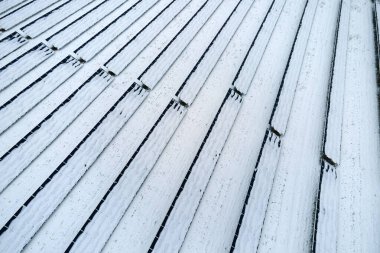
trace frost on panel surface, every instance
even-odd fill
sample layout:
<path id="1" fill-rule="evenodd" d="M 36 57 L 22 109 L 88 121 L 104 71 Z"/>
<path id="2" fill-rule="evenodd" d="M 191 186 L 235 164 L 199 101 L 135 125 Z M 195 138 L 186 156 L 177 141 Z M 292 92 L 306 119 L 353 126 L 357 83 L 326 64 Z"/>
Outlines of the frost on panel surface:
<path id="1" fill-rule="evenodd" d="M 68 56 L 46 72 L 11 98 L 6 102 L 0 106 L 0 116 L 3 120 L 0 130 L 2 132 L 13 124 L 53 91 L 61 84 L 81 68 L 83 64 L 71 56 Z"/>
<path id="2" fill-rule="evenodd" d="M 101 51 L 105 47 L 124 31 L 131 25 L 151 7 L 155 4 L 157 0 L 150 0 L 142 1 L 138 1 L 115 19 L 109 24 L 97 33 L 74 51 L 78 55 L 83 59 L 87 61 L 91 59 Z M 118 74 L 118 72 L 114 72 L 114 73 Z"/>
<path id="3" fill-rule="evenodd" d="M 127 163 L 122 169 L 119 174 L 98 204 L 76 236 L 68 248 L 75 252 L 82 252 L 85 250 L 97 251 L 102 249 L 118 224 L 141 186 L 150 172 L 160 155 L 184 116 L 186 112 L 186 108 L 182 106 L 177 102 L 171 101 L 157 120 L 143 141 Z M 96 243 L 93 242 L 96 237 Z"/>
<path id="4" fill-rule="evenodd" d="M 46 40 L 56 48 L 60 49 L 92 27 L 117 8 L 124 3 L 124 0 L 104 0 L 91 9 L 49 37 Z"/>
<path id="5" fill-rule="evenodd" d="M 19 33 L 17 32 L 13 32 L 13 33 L 4 38 L 0 40 L 0 60 L 4 57 L 11 53 L 22 46 L 28 42 L 28 40 Z"/>
<path id="6" fill-rule="evenodd" d="M 230 89 L 227 94 L 212 123 L 184 179 L 162 223 L 152 243 L 149 251 L 158 252 L 171 252 L 178 251 L 181 247 L 195 214 L 222 150 L 230 132 L 241 105 L 242 97 L 234 91 Z"/>
<path id="7" fill-rule="evenodd" d="M 0 91 L 6 88 L 15 81 L 20 78 L 41 63 L 54 54 L 54 51 L 47 46 L 43 43 L 39 43 L 39 44 L 32 48 L 31 49 L 15 59 L 4 66 L 0 68 Z"/>
<path id="8" fill-rule="evenodd" d="M 34 20 L 22 27 L 21 30 L 26 34 L 33 38 L 44 32 L 56 24 L 73 14 L 80 9 L 95 0 L 71 0 L 64 3 L 52 10 L 37 19 Z"/>
<path id="9" fill-rule="evenodd" d="M 120 74 L 143 49 L 169 24 L 172 20 L 175 17 L 186 7 L 190 0 L 181 0 L 175 1 L 173 0 L 155 17 L 141 30 L 120 49 L 114 56 L 109 59 L 105 65 L 109 70 L 116 74 Z"/>
<path id="10" fill-rule="evenodd" d="M 30 17 L 36 14 L 50 6 L 55 3 L 59 1 L 60 0 L 33 0 L 29 2 L 16 9 L 11 12 L 0 18 L 0 30 L 2 29 L 7 30 L 20 23 Z"/>

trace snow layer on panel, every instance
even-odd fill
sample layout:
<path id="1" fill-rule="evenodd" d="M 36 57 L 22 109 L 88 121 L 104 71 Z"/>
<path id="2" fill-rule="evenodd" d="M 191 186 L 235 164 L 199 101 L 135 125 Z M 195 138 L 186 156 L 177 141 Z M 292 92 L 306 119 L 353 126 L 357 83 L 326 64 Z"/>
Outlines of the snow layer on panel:
<path id="1" fill-rule="evenodd" d="M 378 83 L 376 75 L 376 63 L 375 40 L 373 30 L 373 2 L 362 0 L 351 1 L 348 48 L 347 52 L 346 75 L 344 102 L 344 109 L 342 129 L 341 158 L 337 171 L 339 186 L 339 211 L 338 252 L 380 252 L 380 195 L 380 172 L 379 168 L 380 162 L 379 111 Z"/>
<path id="2" fill-rule="evenodd" d="M 179 251 L 185 238 L 190 225 L 196 212 L 205 190 L 212 175 L 213 171 L 234 123 L 242 102 L 242 97 L 232 90 L 229 90 L 202 144 L 178 191 L 176 196 L 172 203 L 164 220 L 152 244 L 151 249 L 155 252 L 175 252 Z"/>
<path id="3" fill-rule="evenodd" d="M 139 79 L 142 83 L 152 90 L 170 68 L 175 61 L 191 41 L 198 32 L 212 15 L 217 8 L 221 4 L 222 0 L 217 0 L 215 1 L 206 1 L 200 8 L 184 26 L 174 37 L 170 42 L 156 58 L 153 62 L 153 65 L 151 65 L 147 68 Z"/>
<path id="4" fill-rule="evenodd" d="M 290 114 L 294 96 L 301 68 L 303 64 L 303 60 L 314 18 L 317 7 L 319 0 L 310 0 L 307 5 L 300 29 L 298 34 L 296 40 L 288 66 L 281 84 L 278 101 L 276 101 L 275 110 L 270 122 L 271 127 L 277 132 L 281 135 L 284 135 L 285 133 Z"/>
<path id="5" fill-rule="evenodd" d="M 144 0 L 146 1 L 139 0 L 131 7 L 113 21 L 90 39 L 74 51 L 78 55 L 83 59 L 87 61 L 91 59 L 118 36 L 124 31 L 147 11 L 158 1 L 156 0 Z"/>
<path id="6" fill-rule="evenodd" d="M 307 1 L 292 0 L 287 2 L 280 17 L 254 78 L 250 89 L 245 97 L 237 119 L 222 153 L 198 210 L 180 252 L 230 252 L 231 246 L 247 192 L 263 141 L 263 137 L 265 133 L 277 93 L 291 50 L 294 39 Z M 252 24 L 251 19 L 246 19 L 244 23 Z M 253 38 L 255 33 L 249 33 Z"/>
<path id="7" fill-rule="evenodd" d="M 342 129 L 342 124 L 343 112 L 346 69 L 346 60 L 348 37 L 350 2 L 349 0 L 342 1 L 341 14 L 339 24 L 339 30 L 337 34 L 337 38 L 333 72 L 329 101 L 329 106 L 325 138 L 324 155 L 330 159 L 334 164 L 339 164 L 340 160 L 340 153 Z"/>
<path id="8" fill-rule="evenodd" d="M 76 90 L 62 103 L 18 142 L 1 158 L 0 167 L 0 171 L 3 175 L 0 185 L 0 192 L 22 171 L 53 141 L 54 141 L 61 132 L 98 96 L 108 85 L 113 80 L 103 72 L 99 71 L 89 79 Z M 28 153 L 28 156 L 23 155 Z"/>
<path id="9" fill-rule="evenodd" d="M 100 251 L 103 247 L 123 216 L 129 205 L 152 168 L 181 121 L 187 109 L 176 102 L 172 101 L 161 115 L 144 140 L 128 162 L 98 205 L 82 229 L 84 232 L 80 234 L 77 241 L 73 245 L 72 252 L 82 252 L 88 250 L 94 252 Z"/>
<path id="10" fill-rule="evenodd" d="M 29 241 L 60 203 L 75 184 L 75 177 L 80 177 L 80 171 L 76 166 L 87 168 L 78 162 L 73 168 L 70 166 L 64 167 L 66 164 L 66 159 L 33 194 L 7 223 L 2 229 L 7 228 L 6 230 L 1 231 L 0 244 L 0 252 L 16 252 L 21 250 Z M 68 106 L 62 105 L 58 108 L 46 119 L 46 123 L 41 122 L 40 127 L 25 143 L 10 154 L 11 156 L 22 149 L 27 149 L 28 154 L 34 157 L 52 141 L 72 120 L 78 116 L 91 101 L 95 99 L 104 88 L 112 81 L 112 77 L 99 70 L 86 83 L 82 85 L 83 89 L 76 91 L 70 100 L 65 100 Z M 25 160 L 30 158 L 20 159 L 20 153 L 17 158 L 21 160 L 20 163 L 26 163 Z M 8 174 L 15 174 L 15 171 L 7 171 Z M 72 161 L 79 158 L 75 156 Z"/>
<path id="11" fill-rule="evenodd" d="M 18 24 L 28 18 L 45 9 L 50 6 L 56 2 L 60 1 L 58 0 L 34 0 L 20 7 L 4 16 L 0 18 L 0 29 L 8 30 L 10 28 Z"/>
<path id="12" fill-rule="evenodd" d="M 249 9 L 253 2 L 252 0 L 241 0 L 238 4 L 234 9 L 215 35 L 215 36 L 197 63 L 194 67 L 184 83 L 183 82 L 182 87 L 177 94 L 181 100 L 190 105 L 191 105 L 202 86 L 207 79 L 210 73 L 216 64 L 246 15 Z"/>
<path id="13" fill-rule="evenodd" d="M 0 68 L 0 91 L 7 87 L 15 81 L 34 68 L 51 56 L 55 52 L 52 50 L 43 43 L 39 43 L 39 44 L 29 50 L 9 63 L 4 66 Z"/>
<path id="14" fill-rule="evenodd" d="M 324 119 L 326 108 L 326 98 L 330 79 L 331 61 L 333 54 L 336 26 L 338 15 L 339 2 L 320 0 L 323 4 L 318 4 L 315 20 L 306 51 L 304 61 L 308 63 L 302 66 L 287 130 L 281 142 L 281 150 L 280 159 L 275 178 L 268 208 L 259 245 L 259 252 L 287 252 L 298 253 L 309 251 L 314 218 L 313 212 L 315 208 L 315 195 L 318 189 L 320 174 L 320 156 L 323 143 L 322 142 L 324 127 Z"/>
<path id="15" fill-rule="evenodd" d="M 322 173 L 320 189 L 319 202 L 317 231 L 315 249 L 315 253 L 336 252 L 337 250 L 337 242 L 338 220 L 338 187 L 339 187 L 336 173 L 336 169 L 331 165 L 324 161 L 322 167 Z"/>
<path id="16" fill-rule="evenodd" d="M 251 26 L 259 22 L 265 14 L 270 4 L 265 1 L 256 1 L 257 5 L 252 8 L 249 14 L 251 18 L 244 20 L 243 29 L 239 29 L 237 35 L 230 44 L 208 80 L 205 85 L 205 89 L 200 93 L 195 102 L 191 107 L 183 122 L 158 162 L 124 216 L 105 248 L 105 252 L 121 251 L 128 252 L 146 252 L 150 245 L 160 225 L 157 221 L 162 221 L 195 155 L 223 99 L 244 56 L 240 55 L 240 47 L 248 48 L 252 37 Z M 219 22 L 216 28 L 211 21 L 207 25 L 207 29 L 201 31 L 202 36 L 197 38 L 198 44 L 208 43 L 202 47 L 202 52 L 196 51 L 196 46 L 194 46 L 196 53 L 186 50 L 185 54 L 193 56 L 192 64 L 187 67 L 182 79 L 184 79 L 202 54 L 226 18 L 239 1 L 233 1 L 218 9 L 215 16 Z M 166 75 L 160 83 L 173 83 L 169 80 L 176 80 L 177 76 Z M 163 185 L 159 182 L 171 182 Z M 193 147 L 189 150 L 183 146 Z M 188 123 L 194 124 L 189 128 Z M 204 38 L 207 33 L 207 42 Z M 178 136 L 183 136 L 179 141 Z M 195 225 L 193 220 L 192 227 Z M 161 85 L 155 88 L 161 88 Z M 174 64 L 178 66 L 182 64 Z"/>
<path id="17" fill-rule="evenodd" d="M 0 118 L 2 118 L 2 123 L 0 128 L 0 132 L 4 131 L 29 111 L 42 100 L 57 88 L 61 84 L 81 68 L 83 64 L 71 56 L 68 56 L 45 73 L 5 103 L 0 106 Z"/>
<path id="18" fill-rule="evenodd" d="M 3 0 L 1 1 L 0 2 L 0 14 L 7 11 L 8 10 L 22 3 L 23 2 L 27 1 L 25 0 Z"/>
<path id="19" fill-rule="evenodd" d="M 46 40 L 55 47 L 60 49 L 76 38 L 80 36 L 84 32 L 89 29 L 106 16 L 116 9 L 126 1 L 123 0 L 105 0 L 96 6 L 60 30 L 52 35 L 48 38 Z"/>
<path id="20" fill-rule="evenodd" d="M 285 4 L 285 0 L 276 0 L 273 5 L 268 15 L 264 20 L 264 22 L 260 28 L 259 32 L 256 36 L 248 53 L 245 59 L 242 67 L 239 71 L 236 79 L 233 84 L 237 90 L 243 94 L 246 94 L 256 72 L 258 66 L 265 51 L 266 47 L 281 13 L 283 8 Z"/>
<path id="21" fill-rule="evenodd" d="M 152 20 L 135 36 L 131 40 L 127 42 L 125 46 L 114 55 L 105 65 L 108 69 L 117 75 L 121 73 L 140 52 L 165 28 L 181 11 L 191 0 L 182 0 L 174 1 L 174 0 L 162 11 Z"/>
<path id="22" fill-rule="evenodd" d="M 110 143 L 144 100 L 149 93 L 137 85 L 132 85 L 108 111 L 103 116 L 88 132 L 84 131 L 80 134 L 79 139 L 77 144 L 66 156 L 49 177 L 41 186 L 39 189 L 45 189 L 38 195 L 34 192 L 33 196 L 41 196 L 44 198 L 50 198 L 51 195 L 55 195 L 60 201 L 51 202 L 47 211 L 41 209 L 37 210 L 37 215 L 42 219 L 47 219 L 50 215 L 82 177 L 97 159 L 99 156 Z M 63 244 L 65 248 L 69 245 L 75 234 L 70 235 L 66 235 L 67 240 Z M 43 201 L 37 198 L 30 201 Z M 64 184 L 63 189 L 59 184 Z M 36 212 L 34 208 L 32 212 Z M 56 193 L 56 189 L 59 189 Z"/>
<path id="23" fill-rule="evenodd" d="M 22 36 L 22 35 L 17 32 L 13 32 L 13 33 L 9 35 L 1 40 L 0 41 L 0 60 L 4 57 L 11 53 L 22 46 L 28 42 L 28 40 Z"/>
<path id="24" fill-rule="evenodd" d="M 255 169 L 254 179 L 251 183 L 250 188 L 249 197 L 244 204 L 245 204 L 242 223 L 237 235 L 238 235 L 234 248 L 235 252 L 256 252 L 257 250 L 261 234 L 262 227 L 264 223 L 265 216 L 274 179 L 280 155 L 280 147 L 281 143 L 280 138 L 271 132 L 267 132 L 266 138 L 261 155 Z"/>
<path id="25" fill-rule="evenodd" d="M 30 22 L 26 25 L 21 28 L 23 32 L 33 38 L 39 35 L 47 30 L 51 27 L 70 16 L 83 7 L 95 0 L 71 0 L 66 2 L 45 14 L 39 18 Z"/>

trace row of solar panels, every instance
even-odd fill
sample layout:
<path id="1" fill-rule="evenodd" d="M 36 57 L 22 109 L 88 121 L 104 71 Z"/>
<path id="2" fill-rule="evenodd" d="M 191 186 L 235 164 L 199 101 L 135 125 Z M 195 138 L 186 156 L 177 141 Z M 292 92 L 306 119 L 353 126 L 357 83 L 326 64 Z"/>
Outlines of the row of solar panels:
<path id="1" fill-rule="evenodd" d="M 163 49 L 132 85 L 120 97 L 81 140 L 62 162 L 1 228 L 0 241 L 15 240 L 6 250 L 22 249 L 85 173 L 139 106 L 202 27 L 222 1 L 206 1 Z M 91 248 L 96 251 L 103 247 L 176 129 L 229 42 L 252 4 L 253 0 L 240 0 L 220 28 L 174 97 L 160 116 L 127 164 L 120 168 L 120 172 L 66 249 L 78 251 Z M 286 0 L 273 1 L 237 73 L 234 81 L 212 123 L 151 245 L 150 251 L 179 250 L 214 169 L 240 108 Z M 119 75 L 128 65 L 190 1 L 173 0 L 152 20 L 117 52 L 95 73 L 0 158 L 0 169 L 5 176 L 2 182 L 1 191 L 39 155 L 113 80 L 113 75 Z M 318 0 L 306 2 L 304 13 L 293 46 L 287 67 L 257 163 L 254 171 L 231 250 L 237 249 L 242 250 L 245 236 L 252 236 L 252 231 L 242 224 L 252 221 L 263 220 L 281 148 L 281 138 L 285 133 L 302 61 Z M 0 114 L 8 115 L 9 122 L 4 125 L 4 131 L 49 94 L 108 44 L 106 31 L 112 32 L 113 38 L 123 31 L 155 3 L 148 1 L 137 1 L 122 17 L 129 17 L 125 29 L 116 26 L 118 18 L 78 49 L 0 107 Z M 330 108 L 326 125 L 325 156 L 329 158 L 327 167 L 335 166 L 336 156 L 340 140 L 328 139 L 329 135 L 336 136 L 340 129 L 342 101 L 343 88 L 338 86 L 343 71 L 341 57 L 335 57 L 329 100 Z M 8 64 L 2 69 L 26 69 L 25 73 L 55 52 L 47 46 L 42 44 Z M 337 29 L 336 55 L 344 53 L 347 33 L 344 29 Z M 253 191 L 256 180 L 264 183 L 266 190 L 259 196 Z M 347 22 L 347 6 L 342 2 L 340 22 Z M 84 54 L 79 53 L 93 41 L 99 41 L 91 46 Z M 182 240 L 170 241 L 173 233 L 178 234 Z M 22 153 L 31 154 L 24 159 L 19 159 Z M 261 227 L 254 234 L 258 241 Z M 203 189 L 194 195 L 193 189 Z M 320 240 L 326 239 L 326 235 L 319 235 Z M 103 233 L 96 233 L 101 226 Z M 323 190 L 319 202 L 323 202 Z M 8 85 L 18 78 L 13 77 Z M 32 216 L 37 222 L 30 222 Z M 318 220 L 324 219 L 318 215 Z"/>
<path id="2" fill-rule="evenodd" d="M 14 249 L 22 247 L 39 228 L 36 224 L 29 224 L 25 235 L 20 232 L 19 225 L 25 226 L 25 221 L 29 220 L 30 216 L 39 217 L 40 222 L 49 217 L 56 207 L 110 142 L 109 138 L 113 136 L 129 118 L 146 97 L 148 91 L 137 84 L 133 84 L 120 98 L 90 131 L 84 137 L 67 157 L 12 216 L 2 228 L 0 240 L 7 240 L 8 235 L 14 238 L 16 232 L 18 238 L 24 241 L 15 240 Z M 200 59 L 188 75 L 188 79 L 177 93 L 186 95 L 186 90 L 191 90 L 192 94 L 184 101 L 172 101 L 164 112 L 134 155 L 115 180 L 100 204 L 104 202 L 108 195 L 118 183 L 124 172 L 135 161 L 137 155 L 150 164 L 145 171 L 134 172 L 141 174 L 133 176 L 131 180 L 141 179 L 134 184 L 134 192 L 138 189 L 157 158 L 145 159 L 151 152 L 151 148 L 161 148 L 160 152 L 155 152 L 151 154 L 159 154 L 165 146 L 149 146 L 151 133 L 155 133 L 156 126 L 161 126 L 160 122 L 167 122 L 164 126 L 157 128 L 165 134 L 151 134 L 159 138 L 165 137 L 167 141 L 159 141 L 155 140 L 151 143 L 166 143 L 180 122 L 188 105 L 194 100 L 197 92 L 201 87 L 198 82 L 187 82 L 193 78 L 197 80 L 205 80 L 212 70 L 212 66 L 205 70 L 197 67 L 203 64 L 215 64 L 231 39 L 253 2 L 252 0 L 241 0 L 222 25 Z M 107 74 L 108 70 L 99 70 L 53 111 L 18 143 L 3 156 L 1 164 L 14 164 L 11 169 L 7 166 L 2 167 L 6 175 L 12 174 L 5 182 L 3 189 L 37 156 L 44 150 L 55 137 L 91 103 L 112 80 L 112 75 Z M 152 89 L 158 80 L 162 77 L 222 1 L 205 1 L 198 11 L 173 38 L 141 75 L 138 82 L 148 89 Z M 210 152 L 220 153 L 229 132 L 224 130 L 231 128 L 242 101 L 242 92 L 237 89 L 229 91 L 221 108 L 222 114 L 225 119 L 217 121 L 219 113 L 212 124 L 221 126 L 211 134 L 216 135 L 210 140 L 219 142 L 217 149 L 211 144 L 211 150 L 202 152 L 201 165 L 206 161 L 217 164 Z M 251 42 L 259 47 L 267 43 L 281 11 L 284 1 L 278 1 L 277 7 L 269 17 L 269 30 L 262 33 L 258 40 Z M 68 65 L 71 71 L 82 63 L 70 56 L 53 68 L 57 69 L 61 65 Z M 253 78 L 254 69 L 243 67 L 237 74 L 236 80 L 246 76 L 250 71 L 249 78 Z M 30 153 L 29 161 L 12 161 L 8 159 L 19 157 L 20 153 Z M 242 67 L 255 56 L 255 47 L 251 46 L 252 51 L 242 64 Z M 163 27 L 169 19 L 157 17 L 147 27 L 151 26 L 157 19 Z M 119 108 L 123 105 L 128 108 L 126 116 L 120 118 Z M 186 5 L 187 1 L 182 1 L 181 7 L 172 7 L 171 11 L 177 13 Z M 85 231 L 88 222 L 94 219 L 97 208 L 81 230 L 78 235 Z M 154 31 L 150 31 L 149 36 L 144 37 L 144 41 L 150 42 L 155 35 Z M 33 143 L 43 140 L 39 148 L 32 150 Z M 147 152 L 138 153 L 148 144 Z M 107 224 L 106 220 L 98 218 L 99 222 Z M 2 109 L 4 109 L 18 99 L 19 96 Z M 169 67 L 161 68 L 163 61 Z M 156 80 L 145 85 L 146 80 Z M 205 138 L 204 144 L 211 133 L 212 127 L 209 134 Z M 111 209 L 122 213 L 122 209 Z M 102 143 L 102 145 L 94 145 L 93 142 Z M 45 203 L 49 203 L 48 208 L 41 203 Z M 101 245 L 103 240 L 99 240 L 97 245 Z M 108 137 L 101 142 L 102 136 Z M 173 6 L 172 1 L 167 8 Z M 109 124 L 117 124 L 111 128 Z M 144 29 L 137 34 L 143 34 Z M 78 238 L 93 238 L 84 236 Z M 166 117 L 171 118 L 168 123 Z M 75 170 L 75 175 L 70 174 Z"/>

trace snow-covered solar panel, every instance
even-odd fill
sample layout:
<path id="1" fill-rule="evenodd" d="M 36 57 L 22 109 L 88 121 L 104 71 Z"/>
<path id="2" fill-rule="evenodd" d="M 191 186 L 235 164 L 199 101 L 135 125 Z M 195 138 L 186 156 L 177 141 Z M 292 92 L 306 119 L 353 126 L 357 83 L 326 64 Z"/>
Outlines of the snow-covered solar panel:
<path id="1" fill-rule="evenodd" d="M 17 160 L 11 167 L 4 167 L 4 179 L 2 182 L 2 187 L 19 173 L 25 165 L 29 163 L 45 149 L 86 107 L 112 82 L 113 78 L 102 70 L 99 70 L 93 75 L 75 91 L 29 133 L 23 138 L 25 139 L 18 148 L 11 152 L 10 156 L 16 152 L 29 152 L 30 156 Z M 1 229 L 0 236 L 0 251 L 5 253 L 5 246 L 8 251 L 12 251 L 16 252 L 22 250 L 55 209 L 61 202 L 74 185 L 65 182 L 76 183 L 66 173 L 77 175 L 78 171 L 59 170 L 66 164 L 66 160 L 43 183 L 8 221 L 6 225 Z"/>
<path id="2" fill-rule="evenodd" d="M 33 0 L 8 13 L 0 18 L 0 29 L 7 30 L 34 15 L 45 9 L 55 3 L 59 1 L 60 0 Z"/>
<path id="3" fill-rule="evenodd" d="M 281 149 L 281 136 L 271 130 L 274 129 L 267 129 L 255 166 L 252 166 L 252 173 L 249 185 L 246 193 L 244 202 L 230 250 L 231 251 L 243 252 L 249 249 L 255 249 L 258 247 L 270 195 L 279 161 Z M 307 8 L 314 5 L 305 2 L 304 8 L 296 34 L 294 39 L 292 48 L 293 48 L 297 40 L 301 25 Z M 292 49 L 289 53 L 288 63 L 290 61 L 293 53 Z M 276 109 L 275 105 L 272 112 Z"/>
<path id="4" fill-rule="evenodd" d="M 4 89 L 17 80 L 44 61 L 55 53 L 55 52 L 43 43 L 36 44 L 37 45 L 18 57 L 7 64 L 0 68 L 0 91 Z"/>
<path id="5" fill-rule="evenodd" d="M 0 59 L 1 59 L 8 55 L 19 48 L 24 45 L 29 41 L 19 33 L 17 31 L 15 32 L 14 32 L 4 38 L 0 40 Z"/>
<path id="6" fill-rule="evenodd" d="M 158 1 L 156 0 L 139 0 L 132 6 L 100 31 L 74 51 L 78 55 L 83 59 L 87 61 L 91 59 L 110 43 L 131 25 L 148 10 Z"/>
<path id="7" fill-rule="evenodd" d="M 57 24 L 66 18 L 70 16 L 88 4 L 95 0 L 70 0 L 65 2 L 37 19 L 34 20 L 22 27 L 21 30 L 27 35 L 33 38 L 48 30 L 48 29 Z"/>
<path id="8" fill-rule="evenodd" d="M 123 71 L 142 50 L 172 21 L 172 19 L 180 13 L 182 9 L 189 4 L 190 0 L 174 0 L 164 9 L 152 20 L 137 34 L 122 47 L 114 56 L 109 59 L 105 65 L 109 70 L 118 75 Z"/>
<path id="9" fill-rule="evenodd" d="M 92 27 L 113 11 L 118 8 L 126 1 L 124 0 L 104 0 L 90 10 L 85 13 L 66 26 L 55 33 L 46 39 L 51 45 L 59 49 L 63 48 L 64 46 L 84 33 L 84 32 Z"/>
<path id="10" fill-rule="evenodd" d="M 247 197 L 245 200 L 243 211 L 244 217 L 239 224 L 238 236 L 233 249 L 237 252 L 246 252 L 257 248 L 261 234 L 261 230 L 264 224 L 265 216 L 275 175 L 279 160 L 281 147 L 281 142 L 280 137 L 269 131 L 267 131 L 262 149 L 259 156 L 258 161 L 255 167 L 253 177 L 254 181 L 251 180 Z"/>
<path id="11" fill-rule="evenodd" d="M 128 162 L 120 172 L 100 201 L 95 210 L 90 214 L 88 219 L 78 233 L 74 241 L 70 246 L 71 252 L 83 252 L 83 250 L 88 250 L 92 252 L 96 252 L 102 249 L 115 228 L 123 216 L 138 190 L 154 165 L 184 116 L 186 112 L 186 108 L 182 106 L 177 102 L 171 101 L 149 132 Z M 98 233 L 100 228 L 103 233 Z"/>
<path id="12" fill-rule="evenodd" d="M 279 18 L 283 8 L 286 1 L 284 0 L 276 0 L 269 14 L 266 18 L 266 20 L 262 28 L 255 38 L 251 46 L 249 53 L 244 60 L 246 62 L 239 71 L 241 72 L 233 84 L 238 91 L 244 94 L 246 94 L 255 74 L 258 67 L 260 63 L 262 56 L 264 55 L 265 49 L 270 39 L 277 22 Z M 244 70 L 248 68 L 250 70 Z"/>
<path id="13" fill-rule="evenodd" d="M 152 63 L 144 72 L 139 78 L 139 79 L 143 84 L 152 90 L 170 68 L 175 61 L 192 40 L 198 32 L 212 15 L 217 8 L 221 4 L 222 0 L 217 0 L 215 1 L 205 1 L 201 7 L 192 17 L 181 29 L 174 37 L 161 53 L 154 59 Z"/>
<path id="14" fill-rule="evenodd" d="M 5 12 L 12 8 L 13 8 L 26 1 L 27 0 L 4 0 L 0 1 L 0 14 Z"/>
<path id="15" fill-rule="evenodd" d="M 217 162 L 234 123 L 242 103 L 242 97 L 237 93 L 230 89 L 227 93 L 225 98 L 214 119 L 189 169 L 162 223 L 149 251 L 160 252 L 179 252 L 184 239 L 210 179 L 212 175 Z"/>
<path id="16" fill-rule="evenodd" d="M 36 126 L 29 132 L 18 142 L 3 156 L 1 157 L 0 166 L 0 170 L 3 176 L 0 185 L 0 192 L 20 173 L 53 141 L 57 138 L 62 131 L 95 99 L 109 84 L 114 79 L 102 71 L 98 71 L 77 89 Z M 28 156 L 23 157 L 23 159 L 19 159 L 21 154 L 27 152 Z"/>
<path id="17" fill-rule="evenodd" d="M 329 103 L 324 148 L 324 155 L 332 162 L 336 164 L 340 163 L 341 142 L 342 134 L 342 126 L 345 88 L 346 76 L 346 62 L 348 34 L 349 20 L 350 15 L 349 10 L 350 7 L 347 1 L 343 1 L 342 4 L 341 14 L 339 22 L 339 29 L 337 35 L 336 49 L 334 61 L 329 99 Z"/>
<path id="18" fill-rule="evenodd" d="M 184 102 L 189 105 L 191 105 L 202 86 L 217 63 L 221 55 L 224 51 L 230 41 L 247 13 L 252 4 L 252 0 L 243 0 L 239 2 L 215 35 L 213 39 L 183 84 L 176 95 Z"/>
<path id="19" fill-rule="evenodd" d="M 2 132 L 13 124 L 25 114 L 31 110 L 37 104 L 57 88 L 61 84 L 81 68 L 83 64 L 71 56 L 68 56 L 46 72 L 2 105 L 0 107 L 0 116 L 3 120 L 0 128 L 0 132 Z"/>
<path id="20" fill-rule="evenodd" d="M 337 178 L 337 169 L 332 165 L 325 161 L 322 161 L 321 169 L 322 176 L 321 181 L 319 186 L 318 201 L 316 212 L 318 213 L 318 217 L 316 227 L 315 236 L 313 244 L 313 252 L 320 253 L 328 252 L 332 252 L 336 251 L 338 234 L 339 220 L 338 212 L 339 206 L 338 191 L 339 193 L 339 182 Z"/>
<path id="21" fill-rule="evenodd" d="M 314 15 L 316 11 L 318 5 L 318 1 L 311 1 L 306 10 L 305 17 L 302 21 L 302 25 L 298 34 L 296 43 L 294 47 L 290 62 L 289 61 L 288 68 L 286 74 L 282 80 L 281 89 L 278 100 L 276 103 L 276 107 L 270 122 L 271 127 L 277 132 L 281 135 L 285 134 L 286 129 L 291 110 L 292 105 L 295 92 L 299 76 L 303 63 L 303 58 L 308 42 L 309 37 L 314 20 Z"/>

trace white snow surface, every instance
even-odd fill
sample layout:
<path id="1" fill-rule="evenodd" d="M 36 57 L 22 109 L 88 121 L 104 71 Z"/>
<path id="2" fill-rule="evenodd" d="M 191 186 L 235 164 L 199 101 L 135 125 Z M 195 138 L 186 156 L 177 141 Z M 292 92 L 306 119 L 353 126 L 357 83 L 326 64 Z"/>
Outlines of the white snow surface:
<path id="1" fill-rule="evenodd" d="M 223 252 L 296 253 L 301 252 L 380 253 L 380 113 L 379 56 L 380 0 L 355 0 L 23 0 L 0 0 L 0 252 Z"/>

